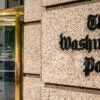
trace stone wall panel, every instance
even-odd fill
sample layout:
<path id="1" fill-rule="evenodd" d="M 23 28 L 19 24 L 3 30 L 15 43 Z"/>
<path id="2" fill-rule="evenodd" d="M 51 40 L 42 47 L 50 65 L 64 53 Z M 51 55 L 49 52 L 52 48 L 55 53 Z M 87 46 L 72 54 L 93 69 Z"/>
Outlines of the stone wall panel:
<path id="1" fill-rule="evenodd" d="M 59 89 L 47 88 L 43 88 L 42 91 L 42 99 L 40 100 L 99 100 L 100 99 L 100 95 L 94 94 L 85 93 L 79 92 L 70 91 Z"/>
<path id="2" fill-rule="evenodd" d="M 41 4 L 41 0 L 25 0 L 25 2 L 24 6 L 25 4 L 24 9 L 25 7 L 24 20 L 25 22 L 29 22 L 41 20 L 42 8 Z"/>
<path id="3" fill-rule="evenodd" d="M 23 94 L 23 100 L 41 100 L 41 89 L 42 83 L 40 78 L 36 78 L 27 76 L 24 77 L 24 81 Z"/>
<path id="4" fill-rule="evenodd" d="M 24 30 L 24 73 L 39 74 L 41 74 L 41 24 L 37 23 L 32 23 L 34 24 L 29 24 L 25 25 Z"/>
<path id="5" fill-rule="evenodd" d="M 96 88 L 100 88 L 100 73 L 96 73 L 95 71 L 91 72 L 89 76 L 87 77 L 85 77 L 85 73 L 83 71 L 85 67 L 83 64 L 84 64 L 84 58 L 87 57 L 92 57 L 96 60 L 94 61 L 99 61 L 100 59 L 100 51 L 98 50 L 93 50 L 89 53 L 87 50 L 83 50 L 77 51 L 79 50 L 74 51 L 70 49 L 70 50 L 67 51 L 67 50 L 64 51 L 60 49 L 60 44 L 59 46 L 60 38 L 60 34 L 63 33 L 66 37 L 69 36 L 73 39 L 72 40 L 76 39 L 77 40 L 83 39 L 88 35 L 90 36 L 88 37 L 92 39 L 96 38 L 100 38 L 100 30 L 98 29 L 97 29 L 94 31 L 90 31 L 87 27 L 87 19 L 90 14 L 96 15 L 94 14 L 100 14 L 100 3 L 93 3 L 91 4 L 87 4 L 79 6 L 72 7 L 49 11 L 48 11 L 43 14 L 42 27 L 43 32 L 42 41 L 42 75 L 43 73 L 42 77 L 44 81 L 44 82 L 49 83 L 63 84 L 67 85 L 78 86 Z"/>

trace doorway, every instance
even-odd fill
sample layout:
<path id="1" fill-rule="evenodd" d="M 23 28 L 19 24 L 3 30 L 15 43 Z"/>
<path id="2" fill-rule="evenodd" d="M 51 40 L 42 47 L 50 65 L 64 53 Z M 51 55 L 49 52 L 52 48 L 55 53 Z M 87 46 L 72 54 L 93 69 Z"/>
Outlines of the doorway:
<path id="1" fill-rule="evenodd" d="M 22 49 L 22 33 L 23 33 L 21 29 L 22 29 L 21 26 L 22 18 L 23 20 L 24 9 L 23 7 L 20 7 L 16 8 L 8 9 L 0 11 L 0 100 L 20 100 L 21 96 L 21 69 L 22 57 L 21 59 L 22 51 L 21 53 Z"/>

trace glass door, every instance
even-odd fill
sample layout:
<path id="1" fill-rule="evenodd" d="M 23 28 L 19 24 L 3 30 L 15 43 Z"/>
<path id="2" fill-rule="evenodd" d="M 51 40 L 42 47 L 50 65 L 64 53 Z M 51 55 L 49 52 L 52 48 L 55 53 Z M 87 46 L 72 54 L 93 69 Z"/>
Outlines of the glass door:
<path id="1" fill-rule="evenodd" d="M 0 100 L 16 100 L 14 99 L 15 97 L 15 26 L 1 26 L 0 29 Z"/>
<path id="2" fill-rule="evenodd" d="M 21 40 L 20 35 L 21 37 L 20 25 L 21 15 L 23 15 L 23 10 L 20 10 L 24 8 L 19 9 L 21 8 L 14 8 L 16 9 L 12 9 L 4 11 L 5 10 L 1 11 L 0 12 L 0 100 L 22 100 L 20 99 L 20 95 L 21 91 L 20 93 L 21 85 L 20 87 L 21 80 L 20 75 L 21 75 L 20 71 L 21 73 L 21 67 L 20 69 L 21 61 L 20 63 L 21 59 L 21 46 L 20 42 L 21 44 L 20 38 Z"/>

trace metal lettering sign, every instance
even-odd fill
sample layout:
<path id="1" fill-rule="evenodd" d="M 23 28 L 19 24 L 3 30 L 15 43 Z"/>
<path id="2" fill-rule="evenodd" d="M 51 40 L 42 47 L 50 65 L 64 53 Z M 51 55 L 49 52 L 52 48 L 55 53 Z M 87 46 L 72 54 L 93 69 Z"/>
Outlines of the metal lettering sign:
<path id="1" fill-rule="evenodd" d="M 79 40 L 71 40 L 73 39 L 69 36 L 66 37 L 65 35 L 64 37 L 62 32 L 60 35 L 60 40 L 59 45 L 60 43 L 60 48 L 63 50 L 71 50 L 69 49 L 74 50 L 80 50 L 78 51 L 83 50 L 87 50 L 89 54 L 92 50 L 100 50 L 100 38 L 96 38 L 92 39 L 88 37 L 90 36 L 88 35 L 85 37 Z M 83 71 L 85 74 L 85 76 L 89 76 L 90 74 L 90 72 L 94 71 L 98 73 L 100 73 L 100 61 L 95 62 L 95 59 L 92 57 L 88 58 L 90 57 L 85 57 L 84 60 L 84 64 L 83 64 L 85 67 Z M 89 15 L 88 17 L 87 26 L 89 30 L 94 31 L 96 29 L 100 29 L 100 15 Z"/>
<path id="2" fill-rule="evenodd" d="M 92 31 L 96 29 L 96 28 L 100 29 L 100 15 L 89 15 L 88 18 L 87 26 L 89 30 L 93 30 Z"/>
<path id="3" fill-rule="evenodd" d="M 64 50 L 70 50 L 68 49 L 77 50 L 87 50 L 89 53 L 93 50 L 100 50 L 100 38 L 96 38 L 92 39 L 88 37 L 90 36 L 88 35 L 84 38 L 80 39 L 79 41 L 75 39 L 76 40 L 72 40 L 72 39 L 69 35 L 68 37 L 64 36 L 63 37 L 63 33 L 61 33 L 60 38 L 60 43 L 59 41 L 60 47 L 63 51 Z"/>
<path id="4" fill-rule="evenodd" d="M 83 60 L 85 60 L 84 65 L 85 65 L 85 69 L 83 71 L 85 72 L 85 76 L 87 76 L 91 73 L 89 72 L 96 71 L 98 73 L 100 73 L 100 61 L 97 61 L 95 64 L 95 59 L 93 57 L 89 58 L 87 57 Z"/>

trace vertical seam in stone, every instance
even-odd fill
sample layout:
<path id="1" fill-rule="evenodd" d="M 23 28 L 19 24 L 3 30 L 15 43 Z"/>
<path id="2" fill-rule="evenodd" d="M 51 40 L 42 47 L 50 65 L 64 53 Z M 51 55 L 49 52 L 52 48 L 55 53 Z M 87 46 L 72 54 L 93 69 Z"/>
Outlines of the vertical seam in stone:
<path id="1" fill-rule="evenodd" d="M 40 33 L 41 37 L 40 44 L 40 49 L 41 53 L 40 51 L 41 57 L 41 69 L 40 76 L 41 80 L 40 93 L 40 99 L 42 99 L 42 91 L 41 93 L 42 89 L 42 24 L 40 22 L 41 30 L 41 35 Z"/>

